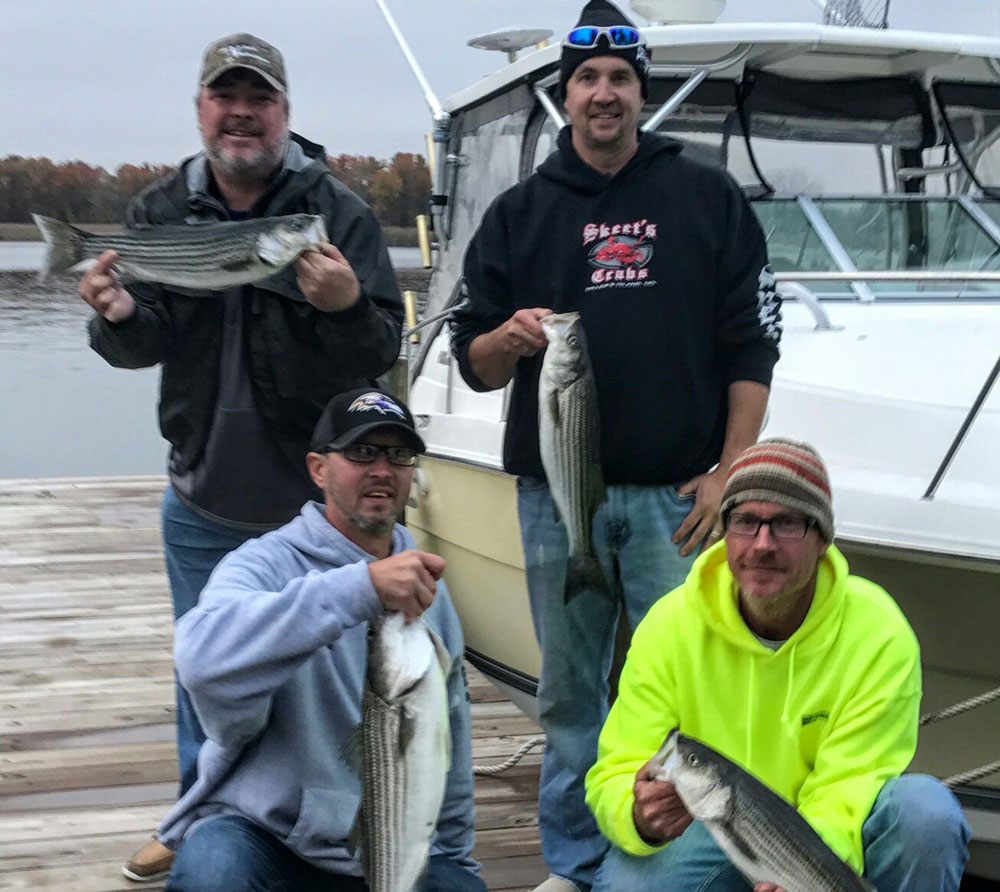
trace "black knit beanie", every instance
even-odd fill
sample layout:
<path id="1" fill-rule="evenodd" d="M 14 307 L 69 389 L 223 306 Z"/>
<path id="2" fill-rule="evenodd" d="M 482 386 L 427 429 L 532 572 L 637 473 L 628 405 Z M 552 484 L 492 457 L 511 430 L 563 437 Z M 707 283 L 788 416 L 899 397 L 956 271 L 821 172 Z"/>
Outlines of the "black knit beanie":
<path id="1" fill-rule="evenodd" d="M 585 60 L 599 56 L 611 55 L 622 58 L 633 66 L 639 78 L 643 99 L 648 97 L 649 57 L 645 43 L 625 48 L 615 48 L 610 44 L 607 35 L 600 35 L 597 46 L 590 48 L 582 48 L 563 46 L 560 61 L 560 94 L 564 99 L 566 95 L 566 85 L 574 70 Z M 635 24 L 616 7 L 607 0 L 589 0 L 582 10 L 580 18 L 575 27 L 584 26 L 606 27 L 611 26 L 626 26 L 636 28 Z"/>

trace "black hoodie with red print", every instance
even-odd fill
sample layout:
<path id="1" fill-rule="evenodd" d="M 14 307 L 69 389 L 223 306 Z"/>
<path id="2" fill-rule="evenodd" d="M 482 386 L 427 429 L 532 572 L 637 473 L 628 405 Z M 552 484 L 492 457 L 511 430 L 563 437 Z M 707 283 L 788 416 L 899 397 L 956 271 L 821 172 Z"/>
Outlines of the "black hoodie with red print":
<path id="1" fill-rule="evenodd" d="M 463 261 L 467 302 L 452 319 L 452 346 L 465 381 L 476 390 L 490 389 L 469 368 L 469 342 L 506 321 L 517 309 L 540 307 L 581 313 L 597 385 L 601 428 L 601 461 L 607 483 L 665 484 L 682 482 L 713 467 L 721 453 L 727 420 L 729 383 L 744 380 L 769 385 L 778 353 L 780 314 L 761 227 L 738 185 L 726 171 L 688 158 L 677 141 L 653 133 L 642 133 L 636 155 L 615 175 L 604 175 L 582 161 L 573 149 L 568 126 L 559 135 L 558 148 L 529 178 L 500 195 L 487 210 Z M 538 381 L 543 352 L 518 361 L 504 442 L 504 467 L 510 473 L 545 478 L 538 449 Z"/>

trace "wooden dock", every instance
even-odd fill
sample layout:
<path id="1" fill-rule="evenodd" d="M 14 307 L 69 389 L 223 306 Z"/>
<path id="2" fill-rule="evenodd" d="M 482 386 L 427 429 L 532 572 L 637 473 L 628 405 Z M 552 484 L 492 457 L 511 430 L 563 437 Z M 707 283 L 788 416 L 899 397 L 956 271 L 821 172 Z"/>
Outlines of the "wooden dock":
<path id="1" fill-rule="evenodd" d="M 164 481 L 156 477 L 0 480 L 0 890 L 73 890 L 77 892 L 160 889 L 162 884 L 133 884 L 120 874 L 123 861 L 145 842 L 175 797 L 177 772 L 173 736 L 172 622 L 159 538 L 159 503 Z M 537 831 L 536 798 L 541 754 L 537 747 L 508 773 L 476 779 L 477 856 L 489 889 L 526 892 L 546 877 Z M 540 730 L 469 666 L 474 763 L 491 764 L 501 761 Z"/>

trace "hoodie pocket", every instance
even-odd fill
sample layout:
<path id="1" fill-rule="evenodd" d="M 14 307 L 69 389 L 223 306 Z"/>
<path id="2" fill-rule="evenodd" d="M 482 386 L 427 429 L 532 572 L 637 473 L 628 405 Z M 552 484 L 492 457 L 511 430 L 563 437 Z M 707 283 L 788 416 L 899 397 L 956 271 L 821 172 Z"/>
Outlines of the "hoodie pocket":
<path id="1" fill-rule="evenodd" d="M 303 791 L 297 820 L 287 839 L 288 846 L 304 857 L 328 857 L 333 849 L 343 849 L 347 847 L 347 839 L 361 801 L 358 796 L 327 788 L 308 788 Z"/>

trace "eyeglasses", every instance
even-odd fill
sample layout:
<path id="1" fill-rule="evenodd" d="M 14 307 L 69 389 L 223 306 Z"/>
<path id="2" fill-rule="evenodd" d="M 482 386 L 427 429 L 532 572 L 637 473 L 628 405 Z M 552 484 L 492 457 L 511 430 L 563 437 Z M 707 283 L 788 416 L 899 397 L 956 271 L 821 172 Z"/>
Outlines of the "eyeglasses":
<path id="1" fill-rule="evenodd" d="M 761 518 L 753 514 L 741 513 L 731 513 L 726 520 L 726 528 L 728 532 L 739 537 L 756 538 L 762 526 L 768 526 L 771 534 L 775 539 L 784 540 L 799 540 L 805 537 L 808 530 L 817 525 L 817 520 L 810 518 L 781 515 L 768 519 Z"/>
<path id="2" fill-rule="evenodd" d="M 410 447 L 400 446 L 382 446 L 366 443 L 352 443 L 340 448 L 327 450 L 339 453 L 352 462 L 363 464 L 373 463 L 384 452 L 389 463 L 396 466 L 409 467 L 415 464 L 418 451 Z"/>
<path id="3" fill-rule="evenodd" d="M 609 46 L 616 49 L 624 49 L 638 46 L 641 41 L 640 33 L 637 29 L 626 26 L 599 27 L 593 26 L 580 26 L 570 31 L 563 41 L 563 46 L 575 48 L 592 48 L 598 46 L 598 40 L 602 35 L 606 36 Z"/>

